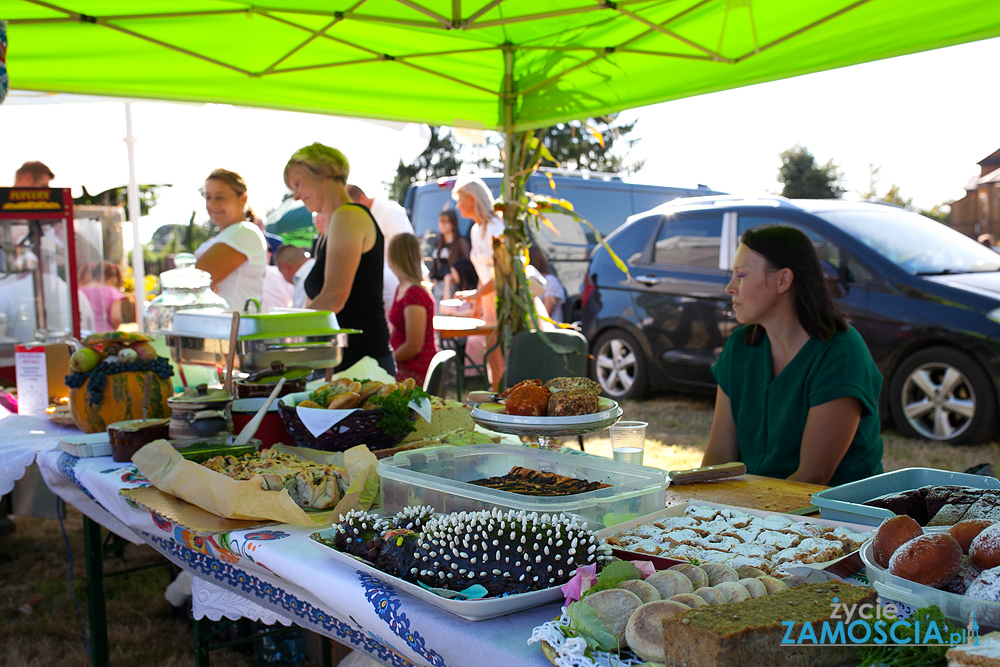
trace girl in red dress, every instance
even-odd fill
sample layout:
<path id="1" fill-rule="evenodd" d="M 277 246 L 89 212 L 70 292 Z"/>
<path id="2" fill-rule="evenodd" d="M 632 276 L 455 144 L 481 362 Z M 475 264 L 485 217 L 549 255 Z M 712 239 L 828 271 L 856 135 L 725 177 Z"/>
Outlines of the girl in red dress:
<path id="1" fill-rule="evenodd" d="M 425 376 L 436 349 L 433 327 L 434 301 L 422 279 L 420 243 L 414 234 L 403 233 L 393 237 L 388 247 L 388 260 L 390 268 L 400 281 L 389 315 L 389 320 L 392 330 L 390 342 L 397 365 L 396 379 L 400 381 L 412 377 L 419 386 L 423 386 Z"/>

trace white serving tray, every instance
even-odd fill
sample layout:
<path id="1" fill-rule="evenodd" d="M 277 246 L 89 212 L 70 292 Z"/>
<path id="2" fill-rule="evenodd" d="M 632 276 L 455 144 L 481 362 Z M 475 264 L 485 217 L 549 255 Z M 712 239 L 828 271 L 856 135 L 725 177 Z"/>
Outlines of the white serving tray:
<path id="1" fill-rule="evenodd" d="M 498 617 L 536 607 L 563 599 L 563 594 L 559 585 L 545 589 L 502 597 L 471 600 L 459 600 L 442 597 L 418 585 L 388 574 L 374 567 L 368 562 L 337 550 L 319 541 L 316 537 L 323 536 L 330 540 L 335 533 L 336 527 L 310 533 L 309 539 L 326 554 L 341 564 L 373 577 L 423 601 L 470 621 L 480 621 Z"/>
<path id="2" fill-rule="evenodd" d="M 476 420 L 500 425 L 525 426 L 558 427 L 591 424 L 604 421 L 616 416 L 619 406 L 614 400 L 600 396 L 598 406 L 600 411 L 588 414 L 552 417 L 544 417 L 513 415 L 506 414 L 504 405 L 500 403 L 480 403 L 473 408 L 473 416 Z"/>
<path id="3" fill-rule="evenodd" d="M 99 433 L 67 436 L 61 439 L 60 444 L 61 450 L 68 454 L 82 458 L 111 456 L 111 446 L 108 434 L 104 431 Z"/>
<path id="4" fill-rule="evenodd" d="M 677 504 L 627 522 L 599 530 L 596 534 L 598 538 L 604 539 L 626 530 L 664 518 L 682 516 L 689 505 L 705 506 L 718 509 L 735 510 L 759 517 L 779 516 L 796 523 L 813 523 L 833 527 L 841 527 L 869 537 L 873 536 L 873 526 L 787 514 L 698 500 Z M 617 557 L 638 560 L 647 559 L 657 564 L 657 560 L 680 562 L 686 560 L 668 555 L 656 556 L 615 548 L 612 553 Z M 810 564 L 795 563 L 795 566 L 804 566 L 816 569 L 822 569 L 835 561 Z"/>

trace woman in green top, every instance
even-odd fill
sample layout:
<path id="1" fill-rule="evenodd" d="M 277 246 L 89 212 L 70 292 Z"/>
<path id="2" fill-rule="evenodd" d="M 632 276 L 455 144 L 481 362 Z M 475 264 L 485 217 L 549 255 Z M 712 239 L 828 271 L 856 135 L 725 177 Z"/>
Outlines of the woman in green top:
<path id="1" fill-rule="evenodd" d="M 803 232 L 788 226 L 766 226 L 745 231 L 733 261 L 733 277 L 727 287 L 737 321 L 744 325 L 730 336 L 713 370 L 718 386 L 713 422 L 702 466 L 742 460 L 750 473 L 819 484 L 839 485 L 883 472 L 878 400 L 882 378 L 861 336 L 836 312 L 813 245 Z"/>

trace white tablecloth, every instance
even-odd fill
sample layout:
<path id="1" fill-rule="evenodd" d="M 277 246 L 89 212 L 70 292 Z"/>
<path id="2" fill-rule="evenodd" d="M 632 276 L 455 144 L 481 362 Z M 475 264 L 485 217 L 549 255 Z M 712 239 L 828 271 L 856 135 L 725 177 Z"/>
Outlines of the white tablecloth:
<path id="1" fill-rule="evenodd" d="M 136 543 L 147 543 L 209 585 L 198 582 L 192 587 L 200 614 L 213 618 L 230 617 L 241 611 L 247 617 L 292 622 L 371 655 L 388 665 L 471 665 L 538 666 L 549 665 L 537 646 L 526 645 L 532 628 L 559 615 L 558 603 L 487 621 L 469 622 L 399 591 L 329 557 L 307 538 L 312 529 L 282 524 L 206 537 L 198 536 L 146 510 L 128 504 L 118 490 L 149 485 L 133 465 L 113 462 L 110 457 L 76 458 L 51 447 L 36 459 L 50 488 L 95 521 Z M 0 440 L 6 429 L 0 420 Z M 241 609 L 244 599 L 253 603 Z"/>
<path id="2" fill-rule="evenodd" d="M 7 495 L 13 488 L 15 482 L 23 477 L 27 469 L 34 461 L 39 452 L 53 447 L 62 435 L 80 435 L 80 431 L 74 427 L 65 427 L 57 425 L 43 417 L 31 417 L 12 414 L 0 408 L 0 480 L 0 496 Z"/>

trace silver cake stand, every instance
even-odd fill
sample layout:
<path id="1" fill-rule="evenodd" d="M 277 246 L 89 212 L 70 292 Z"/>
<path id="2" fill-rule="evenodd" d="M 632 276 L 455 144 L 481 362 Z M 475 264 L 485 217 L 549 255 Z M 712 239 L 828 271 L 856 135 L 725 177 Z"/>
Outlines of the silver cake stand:
<path id="1" fill-rule="evenodd" d="M 476 423 L 486 429 L 501 433 L 536 438 L 540 449 L 559 449 L 558 445 L 553 439 L 560 437 L 584 435 L 606 429 L 621 419 L 623 411 L 615 401 L 601 397 L 599 406 L 601 410 L 596 413 L 563 417 L 538 417 L 511 415 L 505 413 L 502 404 L 494 403 L 481 403 L 474 406 L 471 415 Z"/>

